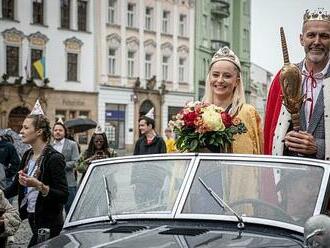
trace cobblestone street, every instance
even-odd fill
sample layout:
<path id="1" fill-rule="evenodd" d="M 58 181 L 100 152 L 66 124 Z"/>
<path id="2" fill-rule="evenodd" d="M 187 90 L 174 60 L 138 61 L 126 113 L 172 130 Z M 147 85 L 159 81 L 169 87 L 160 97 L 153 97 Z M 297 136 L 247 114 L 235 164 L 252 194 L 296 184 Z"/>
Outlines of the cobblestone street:
<path id="1" fill-rule="evenodd" d="M 26 218 L 21 224 L 18 231 L 16 233 L 14 237 L 14 243 L 9 243 L 7 247 L 10 248 L 16 248 L 27 247 L 27 246 L 32 235 L 28 222 L 28 221 Z M 15 199 L 13 204 L 17 209 L 17 196 L 16 199 Z"/>
<path id="2" fill-rule="evenodd" d="M 27 247 L 29 241 L 32 235 L 29 225 L 27 220 L 24 220 L 20 226 L 19 230 L 17 232 L 14 237 L 14 243 L 9 243 L 7 247 L 12 248 L 16 248 Z"/>

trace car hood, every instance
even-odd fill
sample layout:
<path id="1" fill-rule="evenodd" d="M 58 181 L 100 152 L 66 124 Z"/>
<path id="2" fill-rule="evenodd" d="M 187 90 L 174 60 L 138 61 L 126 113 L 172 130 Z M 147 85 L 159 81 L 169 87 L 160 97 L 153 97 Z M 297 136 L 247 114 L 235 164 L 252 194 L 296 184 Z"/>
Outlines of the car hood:
<path id="1" fill-rule="evenodd" d="M 65 231 L 60 235 L 36 247 L 48 247 L 52 248 L 63 247 L 67 248 L 76 247 L 112 247 L 121 248 L 134 247 L 138 248 L 155 247 L 176 247 L 180 248 L 187 247 L 242 247 L 240 248 L 248 247 L 255 248 L 260 247 L 303 247 L 303 243 L 302 239 L 288 235 L 273 235 L 265 230 L 261 232 L 252 232 L 246 231 L 213 229 L 202 227 L 194 227 L 188 226 L 172 227 L 167 225 L 159 226 L 131 225 L 110 226 L 106 226 L 89 228 L 81 228 L 70 231 Z"/>

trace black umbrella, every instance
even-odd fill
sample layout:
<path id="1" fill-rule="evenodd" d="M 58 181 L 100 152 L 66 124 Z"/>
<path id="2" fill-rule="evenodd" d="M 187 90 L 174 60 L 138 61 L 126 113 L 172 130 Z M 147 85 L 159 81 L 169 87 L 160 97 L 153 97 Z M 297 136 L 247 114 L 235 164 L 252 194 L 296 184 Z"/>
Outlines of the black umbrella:
<path id="1" fill-rule="evenodd" d="M 97 125 L 98 124 L 94 121 L 90 119 L 86 118 L 75 118 L 77 119 L 72 119 L 64 122 L 64 125 L 69 129 L 74 131 L 74 133 L 77 133 L 87 131 L 87 130 L 95 128 Z"/>

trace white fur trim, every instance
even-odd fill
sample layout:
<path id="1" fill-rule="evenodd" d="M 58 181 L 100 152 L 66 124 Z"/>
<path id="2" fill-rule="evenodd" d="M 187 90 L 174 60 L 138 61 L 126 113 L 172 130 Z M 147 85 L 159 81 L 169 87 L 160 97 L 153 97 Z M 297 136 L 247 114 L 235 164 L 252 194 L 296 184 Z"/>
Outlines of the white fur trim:
<path id="1" fill-rule="evenodd" d="M 323 80 L 324 89 L 323 87 L 324 98 L 324 110 L 325 130 L 325 160 L 330 160 L 330 77 Z"/>
<path id="2" fill-rule="evenodd" d="M 282 105 L 276 127 L 274 133 L 272 145 L 272 155 L 279 155 L 277 156 L 283 155 L 284 145 L 283 141 L 288 129 L 290 125 L 291 116 L 289 112 L 286 109 L 284 105 Z"/>

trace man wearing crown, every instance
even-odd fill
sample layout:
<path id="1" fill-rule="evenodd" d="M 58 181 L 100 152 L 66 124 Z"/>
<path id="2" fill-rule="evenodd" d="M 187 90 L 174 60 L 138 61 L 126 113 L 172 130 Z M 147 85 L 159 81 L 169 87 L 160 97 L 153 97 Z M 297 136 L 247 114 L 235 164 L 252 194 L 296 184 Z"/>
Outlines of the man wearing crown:
<path id="1" fill-rule="evenodd" d="M 282 103 L 282 93 L 279 81 L 281 71 L 278 72 L 270 87 L 267 101 L 264 131 L 264 139 L 265 143 L 264 150 L 265 154 L 282 155 L 295 155 L 317 159 L 330 160 L 330 68 L 329 64 L 330 36 L 330 13 L 322 9 L 318 9 L 314 11 L 306 10 L 303 21 L 302 33 L 300 36 L 300 42 L 305 51 L 305 59 L 297 65 L 302 75 L 302 92 L 304 99 L 300 111 L 300 130 L 296 131 L 292 130 L 292 124 L 290 115 Z"/>

